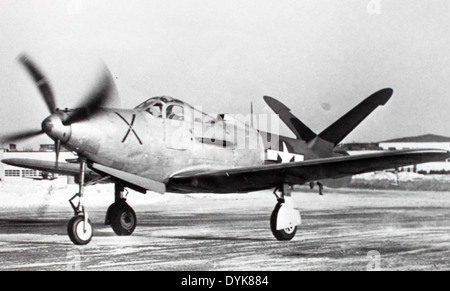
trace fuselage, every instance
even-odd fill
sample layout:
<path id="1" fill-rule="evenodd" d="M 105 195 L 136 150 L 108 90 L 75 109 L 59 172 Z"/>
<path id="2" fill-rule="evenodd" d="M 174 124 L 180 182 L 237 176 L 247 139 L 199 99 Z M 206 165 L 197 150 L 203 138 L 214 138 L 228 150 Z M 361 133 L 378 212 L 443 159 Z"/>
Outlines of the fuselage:
<path id="1" fill-rule="evenodd" d="M 265 157 L 264 144 L 261 137 L 255 129 L 233 121 L 227 121 L 209 116 L 196 111 L 193 107 L 177 102 L 164 102 L 155 102 L 162 106 L 157 114 L 151 111 L 153 103 L 130 110 L 116 109 L 103 109 L 95 115 L 83 121 L 71 125 L 71 134 L 64 146 L 91 161 L 110 167 L 161 182 L 165 182 L 172 176 L 181 172 L 201 172 L 207 170 L 252 166 L 264 164 Z M 171 115 L 175 107 L 179 107 L 178 115 Z"/>
<path id="2" fill-rule="evenodd" d="M 242 167 L 249 167 L 273 163 L 282 163 L 319 158 L 320 154 L 311 149 L 304 141 L 261 131 L 225 115 L 210 116 L 183 102 L 169 97 L 154 97 L 133 109 L 102 109 L 94 115 L 70 125 L 70 129 L 62 141 L 65 147 L 92 162 L 153 180 L 165 183 L 174 175 Z M 332 147 L 327 155 L 334 156 Z"/>

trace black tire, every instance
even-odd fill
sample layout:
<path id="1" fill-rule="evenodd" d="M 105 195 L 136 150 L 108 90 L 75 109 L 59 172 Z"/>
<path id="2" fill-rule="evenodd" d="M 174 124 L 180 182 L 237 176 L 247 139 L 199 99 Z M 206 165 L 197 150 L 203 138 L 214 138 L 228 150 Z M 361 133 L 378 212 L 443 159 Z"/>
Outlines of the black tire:
<path id="1" fill-rule="evenodd" d="M 118 203 L 114 203 L 112 204 L 111 204 L 107 210 L 105 218 L 105 225 L 111 225 L 111 212 L 114 207 Z"/>
<path id="2" fill-rule="evenodd" d="M 291 240 L 295 237 L 297 229 L 297 226 L 290 228 L 279 230 L 276 229 L 278 213 L 283 203 L 277 203 L 272 213 L 270 222 L 271 230 L 275 238 L 280 241 L 287 241 Z"/>
<path id="3" fill-rule="evenodd" d="M 125 202 L 120 202 L 112 204 L 110 208 L 109 221 L 114 232 L 119 236 L 127 236 L 131 235 L 134 231 L 136 227 L 137 223 L 137 218 L 135 213 L 133 209 Z"/>
<path id="4" fill-rule="evenodd" d="M 78 216 L 75 216 L 69 221 L 68 226 L 68 235 L 71 241 L 76 245 L 84 245 L 88 244 L 91 240 L 93 236 L 93 228 L 91 222 L 88 220 L 86 228 L 86 233 L 84 230 L 84 216 L 80 215 L 76 215 Z"/>

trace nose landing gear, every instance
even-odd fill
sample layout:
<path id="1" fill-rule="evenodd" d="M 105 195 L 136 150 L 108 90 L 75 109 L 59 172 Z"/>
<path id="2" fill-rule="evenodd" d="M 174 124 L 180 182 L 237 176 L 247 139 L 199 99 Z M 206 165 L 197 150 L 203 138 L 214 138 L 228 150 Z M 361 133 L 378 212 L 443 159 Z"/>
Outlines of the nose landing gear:
<path id="1" fill-rule="evenodd" d="M 93 236 L 93 228 L 89 220 L 87 212 L 83 204 L 84 189 L 84 185 L 86 166 L 86 161 L 83 159 L 80 164 L 80 171 L 79 192 L 69 200 L 70 203 L 74 211 L 75 215 L 68 223 L 68 235 L 72 242 L 76 245 L 84 245 L 88 244 L 91 240 Z M 76 205 L 73 201 L 78 197 L 78 202 Z"/>
<path id="2" fill-rule="evenodd" d="M 68 224 L 68 235 L 71 241 L 76 245 L 85 245 L 89 243 L 93 236 L 93 228 L 86 210 L 83 204 L 85 182 L 86 164 L 86 160 L 82 159 L 80 163 L 79 190 L 69 201 L 73 209 L 75 214 Z M 106 216 L 105 224 L 110 225 L 115 233 L 120 236 L 127 236 L 133 233 L 137 224 L 137 218 L 134 211 L 126 202 L 126 193 L 123 185 L 119 183 L 115 183 L 115 201 L 108 209 Z"/>
<path id="3" fill-rule="evenodd" d="M 74 244 L 77 245 L 84 245 L 88 244 L 91 240 L 93 236 L 93 228 L 89 220 L 85 222 L 85 216 L 81 215 L 76 215 L 69 221 L 68 228 L 68 233 L 69 237 Z"/>

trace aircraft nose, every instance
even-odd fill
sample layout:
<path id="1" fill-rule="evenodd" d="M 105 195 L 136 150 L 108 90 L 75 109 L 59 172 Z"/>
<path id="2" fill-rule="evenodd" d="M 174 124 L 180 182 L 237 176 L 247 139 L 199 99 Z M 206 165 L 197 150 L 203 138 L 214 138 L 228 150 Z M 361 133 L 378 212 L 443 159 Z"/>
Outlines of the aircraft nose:
<path id="1" fill-rule="evenodd" d="M 67 126 L 63 125 L 61 118 L 56 114 L 52 114 L 43 121 L 41 125 L 42 129 L 48 136 L 54 140 L 59 140 L 64 143 L 68 141 L 70 137 L 71 133 L 71 126 L 69 125 Z"/>

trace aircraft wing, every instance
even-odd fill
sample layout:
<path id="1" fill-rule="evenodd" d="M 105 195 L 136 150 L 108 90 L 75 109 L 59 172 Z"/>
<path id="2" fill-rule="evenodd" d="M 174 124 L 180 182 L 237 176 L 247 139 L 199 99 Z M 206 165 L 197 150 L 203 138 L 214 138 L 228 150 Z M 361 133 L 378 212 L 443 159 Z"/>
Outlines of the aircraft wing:
<path id="1" fill-rule="evenodd" d="M 165 193 L 165 184 L 141 177 L 135 175 L 97 164 L 92 165 L 93 170 L 89 168 L 86 169 L 85 177 L 87 181 L 95 181 L 96 183 L 115 182 L 112 180 L 120 180 L 124 182 L 126 186 L 142 193 L 146 193 L 146 190 L 151 190 L 160 193 Z M 59 162 L 56 168 L 55 162 L 31 159 L 4 159 L 0 162 L 13 166 L 37 170 L 69 176 L 79 177 L 80 173 L 80 165 L 77 163 L 71 163 Z"/>
<path id="2" fill-rule="evenodd" d="M 364 173 L 430 162 L 443 161 L 450 157 L 450 153 L 444 150 L 431 149 L 427 150 L 413 150 L 391 151 L 369 154 L 339 157 L 325 158 L 298 162 L 279 164 L 263 165 L 259 166 L 212 171 L 194 174 L 181 174 L 171 177 L 168 183 L 168 191 L 185 192 L 183 193 L 196 192 L 205 192 L 222 193 L 245 192 L 267 189 L 277 187 L 284 183 L 293 184 L 304 184 L 308 182 L 326 179 L 334 179 Z"/>
<path id="3" fill-rule="evenodd" d="M 55 162 L 39 160 L 31 159 L 4 159 L 0 162 L 2 162 L 9 165 L 36 170 L 64 175 L 78 177 L 80 174 L 80 165 L 71 163 L 61 162 L 58 163 L 58 167 L 56 167 Z M 87 169 L 86 174 L 87 179 L 94 179 L 100 177 L 100 175 L 93 171 Z"/>

